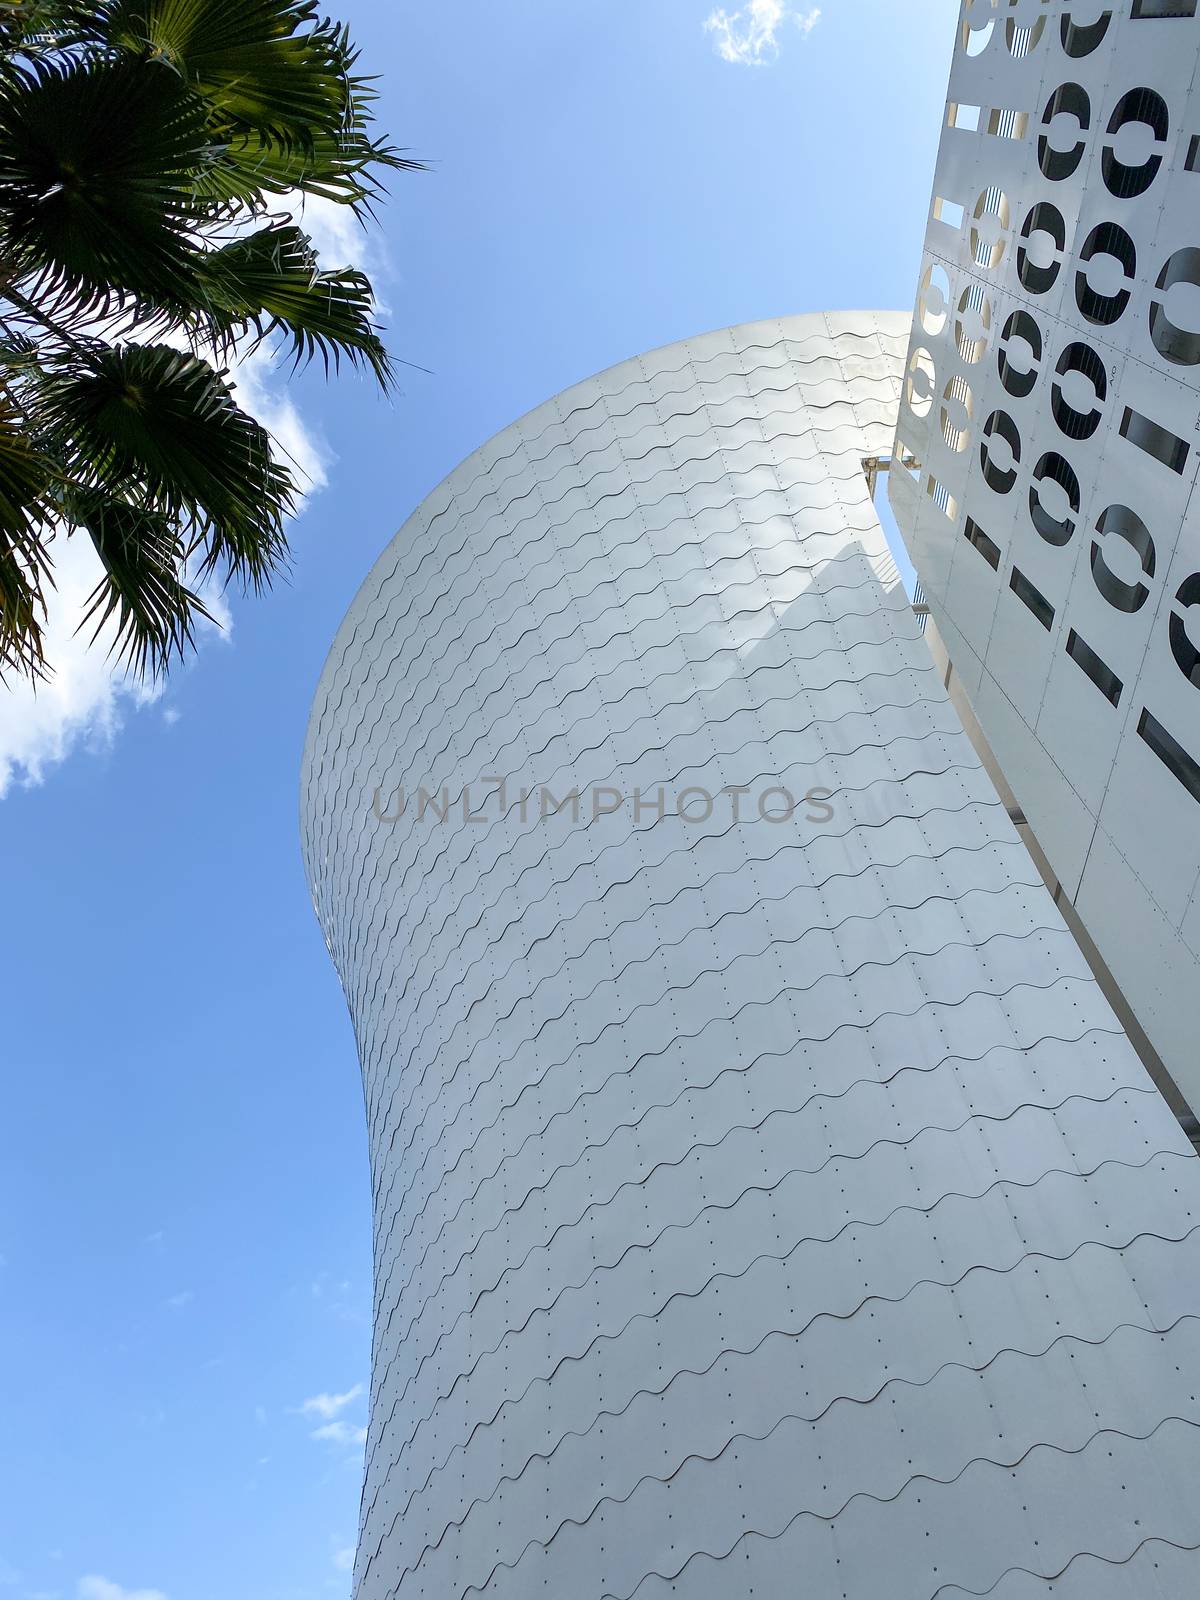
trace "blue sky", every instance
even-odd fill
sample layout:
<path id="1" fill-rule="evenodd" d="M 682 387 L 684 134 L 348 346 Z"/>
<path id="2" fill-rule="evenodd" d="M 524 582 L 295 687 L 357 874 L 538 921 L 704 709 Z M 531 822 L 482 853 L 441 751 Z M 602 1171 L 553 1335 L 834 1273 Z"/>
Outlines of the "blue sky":
<path id="1" fill-rule="evenodd" d="M 913 298 L 957 9 L 956 0 L 826 0 L 820 8 L 763 0 L 705 26 L 710 0 L 508 0 L 504 5 L 329 0 L 360 40 L 367 69 L 382 74 L 382 116 L 393 137 L 436 162 L 430 175 L 399 179 L 368 254 L 389 307 L 394 349 L 419 366 L 390 404 L 353 378 L 328 388 L 312 373 L 283 390 L 261 366 L 250 377 L 256 401 L 321 480 L 294 529 L 293 578 L 262 600 L 229 599 L 231 625 L 154 699 L 131 695 L 72 650 L 52 695 L 0 697 L 0 814 L 6 932 L 5 1091 L 0 1130 L 0 1360 L 4 1449 L 0 1470 L 0 1600 L 345 1600 L 356 1520 L 369 1353 L 370 1221 L 361 1092 L 346 1012 L 307 900 L 297 848 L 297 769 L 310 698 L 335 628 L 368 567 L 420 497 L 487 436 L 562 387 L 637 351 L 732 322 L 826 307 L 909 307 Z"/>

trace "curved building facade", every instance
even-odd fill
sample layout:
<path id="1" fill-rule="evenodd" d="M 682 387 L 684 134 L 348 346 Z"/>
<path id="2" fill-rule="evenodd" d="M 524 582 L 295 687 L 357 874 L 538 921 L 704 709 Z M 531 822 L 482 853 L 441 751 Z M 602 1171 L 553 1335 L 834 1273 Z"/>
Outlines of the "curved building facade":
<path id="1" fill-rule="evenodd" d="M 314 901 L 354 1019 L 370 1126 L 376 1277 L 371 1409 L 355 1588 L 359 1600 L 685 1600 L 1173 1597 L 1200 1593 L 1200 1168 L 1089 974 L 958 722 L 896 578 L 862 468 L 890 447 L 908 341 L 907 317 L 851 312 L 745 325 L 655 351 L 568 390 L 491 440 L 427 498 L 379 560 L 341 627 L 317 691 L 304 758 L 301 832 Z"/>

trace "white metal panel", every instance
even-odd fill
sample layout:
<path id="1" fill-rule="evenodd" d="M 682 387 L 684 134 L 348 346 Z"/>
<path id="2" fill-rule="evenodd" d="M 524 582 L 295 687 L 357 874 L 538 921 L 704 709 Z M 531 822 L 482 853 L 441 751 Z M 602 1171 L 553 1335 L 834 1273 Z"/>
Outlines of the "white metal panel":
<path id="1" fill-rule="evenodd" d="M 893 473 L 891 498 L 937 624 L 1007 781 L 1137 1017 L 1184 1093 L 1200 1105 L 1200 1059 L 1195 1051 L 1194 996 L 1200 977 L 1189 917 L 1200 879 L 1200 670 L 1169 642 L 1182 584 L 1200 590 L 1200 511 L 1195 500 L 1200 431 L 1200 9 L 1187 3 L 1095 5 L 1055 0 L 1018 6 L 971 0 L 963 8 L 933 195 L 964 210 L 959 228 L 930 220 L 910 356 L 926 369 L 932 402 L 906 388 L 896 440 L 920 460 L 918 491 Z M 1181 950 L 1152 963 L 1129 951 L 1131 927 L 1153 928 L 1163 918 Z M 944 428 L 942 397 L 967 384 L 972 404 L 965 431 Z M 1097 877 L 1107 853 L 1091 849 L 1099 827 L 1127 869 L 1119 876 L 1125 898 Z M 1145 528 L 1146 549 L 1101 519 L 1132 511 Z M 984 530 L 990 561 L 967 535 Z M 1191 645 L 1200 649 L 1200 624 L 1191 623 Z M 1164 339 L 1164 316 L 1180 331 Z M 948 493 L 954 516 L 938 508 Z"/>

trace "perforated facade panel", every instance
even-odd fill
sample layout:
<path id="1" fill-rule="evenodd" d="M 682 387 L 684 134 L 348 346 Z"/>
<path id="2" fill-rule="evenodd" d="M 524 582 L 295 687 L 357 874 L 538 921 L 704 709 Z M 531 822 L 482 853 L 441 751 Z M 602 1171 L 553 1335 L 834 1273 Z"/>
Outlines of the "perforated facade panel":
<path id="1" fill-rule="evenodd" d="M 1200 16 L 1191 0 L 1122 0 L 1115 4 L 976 4 L 965 6 L 953 66 L 896 446 L 920 466 L 891 476 L 890 494 L 941 635 L 991 746 L 1040 843 L 1150 1039 L 1192 1104 L 1200 1107 L 1195 995 L 1200 981 L 1200 503 L 1195 492 L 1200 440 Z"/>
<path id="2" fill-rule="evenodd" d="M 959 726 L 895 576 L 861 470 L 892 438 L 909 323 L 899 315 L 843 314 L 747 325 L 653 352 L 567 391 L 488 443 L 419 507 L 369 577 L 339 632 L 317 693 L 303 767 L 303 840 L 315 903 L 349 1000 L 362 1060 L 372 1153 L 377 1277 L 371 1411 L 356 1582 L 359 1599 L 745 1600 L 805 1593 L 826 1600 L 931 1600 L 935 1596 L 1194 1596 L 1200 1587 L 1200 1252 L 1198 1164 L 1116 1025 Z M 538 788 L 582 801 L 542 817 Z"/>

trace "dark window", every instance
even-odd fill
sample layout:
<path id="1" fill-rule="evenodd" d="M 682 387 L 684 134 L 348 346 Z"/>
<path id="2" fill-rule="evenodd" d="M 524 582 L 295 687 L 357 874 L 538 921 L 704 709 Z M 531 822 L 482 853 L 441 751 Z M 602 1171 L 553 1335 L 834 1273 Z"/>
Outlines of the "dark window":
<path id="1" fill-rule="evenodd" d="M 1123 687 L 1122 682 L 1073 629 L 1069 633 L 1066 648 L 1068 654 L 1114 706 L 1118 705 Z"/>
<path id="2" fill-rule="evenodd" d="M 1056 422 L 1061 431 L 1072 439 L 1086 439 L 1096 431 L 1102 416 L 1101 408 L 1107 396 L 1107 377 L 1102 359 L 1090 346 L 1081 342 L 1074 342 L 1066 347 L 1056 365 L 1056 373 L 1060 378 L 1070 371 L 1079 371 L 1091 382 L 1099 404 L 1086 414 L 1078 411 L 1066 403 L 1059 381 L 1052 385 L 1051 409 Z"/>
<path id="3" fill-rule="evenodd" d="M 1038 367 L 1042 354 L 1042 336 L 1036 320 L 1024 310 L 1016 310 L 1009 316 L 1002 331 L 998 354 L 998 371 L 1002 384 L 1008 393 L 1022 399 L 1032 391 L 1038 376 Z M 1019 337 L 1030 346 L 1033 357 L 1033 367 L 1028 371 L 1018 371 L 1010 362 L 1008 351 L 1009 339 Z"/>
<path id="4" fill-rule="evenodd" d="M 1132 409 L 1126 407 L 1120 427 L 1120 434 L 1142 450 L 1161 462 L 1173 472 L 1182 474 L 1190 450 L 1187 443 L 1164 427 Z"/>
<path id="5" fill-rule="evenodd" d="M 1178 365 L 1194 365 L 1200 363 L 1200 332 L 1178 327 L 1168 318 L 1162 301 L 1152 301 L 1149 322 L 1151 338 L 1157 350 L 1166 360 Z M 1185 247 L 1173 252 L 1156 278 L 1156 288 L 1164 292 L 1182 281 L 1200 287 L 1200 248 Z"/>
<path id="6" fill-rule="evenodd" d="M 1200 765 L 1167 731 L 1144 707 L 1140 717 L 1137 730 L 1140 737 L 1196 800 L 1200 801 Z"/>
<path id="7" fill-rule="evenodd" d="M 1066 83 L 1057 88 L 1048 101 L 1041 120 L 1046 127 L 1060 114 L 1070 115 L 1078 123 L 1081 133 L 1086 133 L 1090 126 L 1090 100 L 1085 90 L 1077 83 Z M 1038 162 L 1042 174 L 1051 181 L 1061 181 L 1073 175 L 1081 162 L 1086 146 L 1086 140 L 1081 136 L 1071 150 L 1065 152 L 1052 149 L 1045 134 L 1040 134 L 1037 143 Z"/>
<path id="8" fill-rule="evenodd" d="M 1056 280 L 1061 266 L 1061 260 L 1057 259 L 1044 267 L 1035 266 L 1029 259 L 1027 245 L 1034 232 L 1044 232 L 1050 235 L 1057 255 L 1061 257 L 1066 245 L 1066 223 L 1060 211 L 1049 202 L 1041 201 L 1034 205 L 1022 226 L 1017 255 L 1017 273 L 1022 284 L 1029 292 L 1038 294 L 1047 293 Z"/>
<path id="9" fill-rule="evenodd" d="M 1141 20 L 1195 17 L 1197 7 L 1197 0 L 1134 0 L 1131 16 L 1133 20 Z"/>
<path id="10" fill-rule="evenodd" d="M 1085 267 L 1096 254 L 1110 254 L 1120 261 L 1128 280 L 1132 282 L 1136 275 L 1136 251 L 1133 241 L 1127 232 L 1114 222 L 1106 221 L 1093 228 L 1080 252 L 1080 259 L 1084 266 L 1077 270 L 1075 282 L 1076 300 L 1081 313 L 1088 321 L 1101 326 L 1111 325 L 1123 315 L 1132 294 L 1128 288 L 1122 288 L 1114 295 L 1101 295 L 1090 286 Z"/>
<path id="11" fill-rule="evenodd" d="M 1166 103 L 1158 93 L 1148 87 L 1139 87 L 1126 92 L 1115 107 L 1107 127 L 1110 138 L 1128 123 L 1142 123 L 1150 128 L 1157 141 L 1166 141 L 1169 131 L 1169 117 Z M 1153 182 L 1162 164 L 1161 153 L 1152 154 L 1141 166 L 1130 166 L 1118 161 L 1111 143 L 1106 142 L 1101 155 L 1101 170 L 1106 187 L 1116 198 L 1130 198 L 1144 193 Z"/>
<path id="12" fill-rule="evenodd" d="M 999 548 L 971 517 L 967 517 L 964 529 L 964 537 L 974 546 L 993 569 L 998 570 L 1000 555 Z"/>
<path id="13" fill-rule="evenodd" d="M 1054 608 L 1045 597 L 1020 570 L 1014 567 L 1011 574 L 1009 587 L 1047 631 L 1051 628 L 1054 617 Z"/>
<path id="14" fill-rule="evenodd" d="M 1169 619 L 1169 636 L 1172 652 L 1181 671 L 1192 685 L 1200 689 L 1200 652 L 1189 637 L 1183 618 L 1177 612 L 1172 612 Z M 1200 573 L 1194 573 L 1185 579 L 1176 596 L 1176 602 L 1186 609 L 1200 604 Z"/>
<path id="15" fill-rule="evenodd" d="M 1031 519 L 1040 536 L 1050 545 L 1061 546 L 1069 542 L 1075 530 L 1074 516 L 1080 511 L 1081 497 L 1079 481 L 1070 464 L 1058 452 L 1048 452 L 1041 457 L 1034 470 L 1028 496 Z M 1058 521 L 1052 518 L 1042 505 L 1038 484 L 1048 478 L 1060 485 L 1067 495 L 1072 515 Z"/>
<path id="16" fill-rule="evenodd" d="M 984 436 L 980 446 L 980 460 L 985 481 L 992 490 L 999 494 L 1008 494 L 1016 482 L 1016 467 L 1021 457 L 1021 440 L 1015 423 L 1003 410 L 996 410 L 986 420 L 983 431 Z M 997 468 L 991 460 L 989 441 L 996 433 L 1008 443 L 1013 457 L 1014 465 L 1006 471 Z"/>
<path id="17" fill-rule="evenodd" d="M 1096 523 L 1096 530 L 1102 535 L 1114 534 L 1126 541 L 1137 553 L 1144 576 L 1152 578 L 1155 572 L 1156 558 L 1152 537 L 1141 518 L 1127 506 L 1116 504 L 1106 508 Z M 1149 591 L 1145 583 L 1129 584 L 1117 576 L 1106 563 L 1098 541 L 1092 541 L 1090 559 L 1092 576 L 1101 595 L 1117 609 L 1130 614 L 1138 611 L 1148 597 Z"/>
<path id="18" fill-rule="evenodd" d="M 1076 25 L 1068 14 L 1061 19 L 1060 30 L 1063 48 L 1066 55 L 1074 59 L 1085 57 L 1094 51 L 1103 40 L 1112 19 L 1112 11 L 1105 11 L 1096 22 L 1089 25 Z"/>

